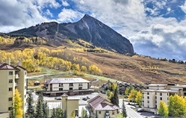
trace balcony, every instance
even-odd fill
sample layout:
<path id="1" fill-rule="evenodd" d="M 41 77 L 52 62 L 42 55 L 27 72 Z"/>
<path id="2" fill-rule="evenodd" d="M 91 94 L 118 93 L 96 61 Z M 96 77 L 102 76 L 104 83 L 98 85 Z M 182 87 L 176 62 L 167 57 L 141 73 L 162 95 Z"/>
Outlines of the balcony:
<path id="1" fill-rule="evenodd" d="M 19 79 L 19 75 L 17 74 L 15 74 L 15 79 Z"/>
<path id="2" fill-rule="evenodd" d="M 15 87 L 19 86 L 18 85 L 15 81 Z"/>

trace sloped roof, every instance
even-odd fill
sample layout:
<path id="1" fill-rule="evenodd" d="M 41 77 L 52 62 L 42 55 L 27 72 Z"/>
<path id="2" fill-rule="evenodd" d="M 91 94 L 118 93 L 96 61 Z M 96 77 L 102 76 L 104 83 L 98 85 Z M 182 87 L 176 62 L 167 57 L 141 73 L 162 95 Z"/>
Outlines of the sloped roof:
<path id="1" fill-rule="evenodd" d="M 115 105 L 114 105 L 108 101 L 108 100 L 104 98 L 99 95 L 89 100 L 88 101 L 89 105 L 93 107 L 94 110 L 110 110 L 108 111 L 112 110 L 116 110 L 120 108 L 119 107 Z"/>
<path id="2" fill-rule="evenodd" d="M 2 63 L 4 64 L 0 64 L 0 70 L 19 70 L 19 69 L 13 66 L 6 63 Z"/>
<path id="3" fill-rule="evenodd" d="M 91 82 L 81 78 L 54 78 L 52 79 L 51 79 L 45 82 L 44 84 L 52 84 L 65 83 L 87 83 Z"/>

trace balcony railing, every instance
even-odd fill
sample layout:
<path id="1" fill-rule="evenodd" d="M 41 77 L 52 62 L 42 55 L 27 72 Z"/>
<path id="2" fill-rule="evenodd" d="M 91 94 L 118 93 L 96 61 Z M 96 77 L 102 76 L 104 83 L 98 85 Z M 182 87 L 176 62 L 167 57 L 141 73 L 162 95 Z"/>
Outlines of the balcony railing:
<path id="1" fill-rule="evenodd" d="M 17 74 L 15 74 L 15 79 L 18 79 L 19 77 L 19 75 Z"/>

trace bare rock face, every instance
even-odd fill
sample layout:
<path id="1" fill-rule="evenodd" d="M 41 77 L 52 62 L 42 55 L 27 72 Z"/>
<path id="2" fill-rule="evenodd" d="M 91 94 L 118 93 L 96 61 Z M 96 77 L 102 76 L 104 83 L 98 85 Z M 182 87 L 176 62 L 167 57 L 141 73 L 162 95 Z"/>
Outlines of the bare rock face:
<path id="1" fill-rule="evenodd" d="M 92 17 L 88 15 L 84 15 L 82 19 L 77 22 L 73 23 L 65 23 L 59 24 L 55 22 L 43 23 L 39 25 L 34 26 L 9 33 L 11 35 L 17 35 L 34 36 L 43 37 L 47 38 L 50 43 L 56 45 L 61 45 L 62 41 L 65 39 L 75 40 L 79 38 L 91 43 L 95 46 L 101 47 L 108 50 L 115 51 L 118 53 L 124 54 L 128 53 L 130 54 L 134 54 L 133 46 L 128 39 L 127 39 L 109 27 L 103 23 Z"/>

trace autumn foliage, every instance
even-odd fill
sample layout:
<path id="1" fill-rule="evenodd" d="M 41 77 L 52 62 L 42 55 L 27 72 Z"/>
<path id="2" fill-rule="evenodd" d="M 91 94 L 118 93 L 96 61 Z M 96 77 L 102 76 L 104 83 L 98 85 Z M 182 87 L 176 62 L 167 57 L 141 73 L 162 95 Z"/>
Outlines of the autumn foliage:
<path id="1" fill-rule="evenodd" d="M 0 63 L 5 62 L 6 62 L 7 59 L 10 59 L 13 65 L 14 64 L 18 64 L 21 59 L 22 61 L 22 66 L 27 69 L 28 72 L 40 72 L 41 70 L 40 66 L 41 67 L 46 67 L 51 69 L 55 69 L 65 71 L 73 70 L 74 71 L 78 71 L 75 73 L 84 72 L 88 72 L 88 73 L 100 75 L 103 72 L 95 65 L 91 65 L 91 64 L 88 59 L 87 59 L 83 57 L 76 57 L 70 53 L 65 52 L 64 50 L 59 48 L 51 50 L 47 49 L 49 48 L 40 47 L 39 49 L 33 49 L 27 48 L 21 51 L 22 50 L 11 51 L 13 52 L 8 52 L 1 50 L 0 51 Z"/>

